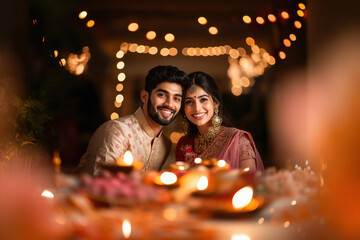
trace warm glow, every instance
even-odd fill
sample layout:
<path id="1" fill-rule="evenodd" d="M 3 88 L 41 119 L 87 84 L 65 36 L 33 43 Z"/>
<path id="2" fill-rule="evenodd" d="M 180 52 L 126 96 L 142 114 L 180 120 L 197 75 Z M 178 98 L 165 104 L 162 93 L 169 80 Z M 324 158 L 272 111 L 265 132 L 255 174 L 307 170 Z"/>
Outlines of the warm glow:
<path id="1" fill-rule="evenodd" d="M 198 21 L 201 25 L 205 25 L 207 23 L 207 19 L 204 17 L 200 17 L 199 16 Z"/>
<path id="2" fill-rule="evenodd" d="M 149 31 L 146 33 L 146 37 L 148 40 L 152 40 L 155 39 L 156 35 L 156 32 L 154 31 Z"/>
<path id="3" fill-rule="evenodd" d="M 286 11 L 281 12 L 281 15 L 283 19 L 289 19 L 290 16 L 289 15 Z"/>
<path id="4" fill-rule="evenodd" d="M 240 56 L 245 56 L 246 54 L 246 50 L 244 48 L 240 47 L 236 49 L 238 50 L 236 51 L 238 51 Z"/>
<path id="5" fill-rule="evenodd" d="M 143 53 L 145 50 L 145 46 L 143 45 L 139 45 L 136 50 L 137 53 Z"/>
<path id="6" fill-rule="evenodd" d="M 121 61 L 117 63 L 117 69 L 123 69 L 125 65 L 126 64 L 122 61 Z"/>
<path id="7" fill-rule="evenodd" d="M 298 201 L 294 200 L 291 202 L 291 206 L 292 204 L 293 206 L 297 204 L 297 202 Z"/>
<path id="8" fill-rule="evenodd" d="M 226 165 L 226 161 L 224 160 L 220 160 L 217 162 L 217 166 L 220 167 L 225 167 Z"/>
<path id="9" fill-rule="evenodd" d="M 177 210 L 173 208 L 169 208 L 171 207 L 164 209 L 163 213 L 163 217 L 169 221 L 174 221 L 177 217 Z"/>
<path id="10" fill-rule="evenodd" d="M 301 10 L 305 10 L 306 8 L 306 7 L 303 3 L 299 3 L 298 5 Z"/>
<path id="11" fill-rule="evenodd" d="M 124 87 L 123 84 L 119 83 L 116 85 L 116 90 L 119 92 L 123 90 Z"/>
<path id="12" fill-rule="evenodd" d="M 283 43 L 286 47 L 290 47 L 291 45 L 291 41 L 289 39 L 285 39 L 284 38 Z"/>
<path id="13" fill-rule="evenodd" d="M 236 59 L 240 56 L 239 52 L 235 49 L 231 49 L 229 52 L 229 56 L 234 59 Z"/>
<path id="14" fill-rule="evenodd" d="M 90 28 L 93 27 L 95 25 L 95 21 L 93 20 L 89 20 L 86 25 L 88 25 L 86 26 Z"/>
<path id="15" fill-rule="evenodd" d="M 160 176 L 160 178 L 161 182 L 165 184 L 166 185 L 170 185 L 176 183 L 177 179 L 177 178 L 176 174 L 175 174 L 171 172 L 163 172 Z"/>
<path id="16" fill-rule="evenodd" d="M 201 158 L 195 158 L 194 161 L 194 163 L 199 164 L 203 161 L 202 160 Z"/>
<path id="17" fill-rule="evenodd" d="M 265 20 L 261 17 L 260 16 L 256 18 L 256 22 L 259 24 L 264 24 L 265 22 Z"/>
<path id="18" fill-rule="evenodd" d="M 268 16 L 268 20 L 271 22 L 276 22 L 276 16 L 272 14 L 269 14 Z"/>
<path id="19" fill-rule="evenodd" d="M 126 76 L 124 73 L 119 73 L 118 76 L 118 80 L 122 82 L 123 81 L 125 80 Z"/>
<path id="20" fill-rule="evenodd" d="M 85 11 L 83 11 L 79 13 L 79 18 L 82 19 L 86 18 L 87 14 L 87 12 Z"/>
<path id="21" fill-rule="evenodd" d="M 268 58 L 268 62 L 270 65 L 274 65 L 276 62 L 274 57 L 273 56 L 269 56 Z"/>
<path id="22" fill-rule="evenodd" d="M 44 190 L 41 194 L 42 197 L 49 198 L 54 198 L 54 194 L 50 191 L 48 190 Z"/>
<path id="23" fill-rule="evenodd" d="M 286 56 L 285 52 L 281 51 L 279 53 L 279 58 L 281 59 L 285 59 L 286 57 Z"/>
<path id="24" fill-rule="evenodd" d="M 160 51 L 160 55 L 164 56 L 168 56 L 170 52 L 168 48 L 162 48 Z"/>
<path id="25" fill-rule="evenodd" d="M 243 172 L 247 172 L 251 169 L 248 167 L 247 167 L 243 169 Z"/>
<path id="26" fill-rule="evenodd" d="M 246 206 L 251 202 L 253 195 L 253 190 L 251 187 L 247 186 L 248 187 L 245 187 L 236 192 L 232 200 L 233 207 L 236 209 L 242 208 Z"/>
<path id="27" fill-rule="evenodd" d="M 216 35 L 218 33 L 218 29 L 217 28 L 212 26 L 212 27 L 209 28 L 209 33 L 213 35 Z"/>
<path id="28" fill-rule="evenodd" d="M 245 15 L 244 17 L 243 15 L 243 21 L 248 24 L 252 23 L 251 22 L 251 18 L 249 16 Z"/>
<path id="29" fill-rule="evenodd" d="M 128 239 L 130 237 L 131 231 L 131 224 L 129 220 L 125 219 L 124 220 L 122 226 L 123 235 L 125 239 Z"/>
<path id="30" fill-rule="evenodd" d="M 123 102 L 124 98 L 125 97 L 121 94 L 118 94 L 116 97 L 116 102 L 121 103 Z"/>
<path id="31" fill-rule="evenodd" d="M 197 189 L 200 191 L 205 190 L 208 186 L 208 178 L 205 176 L 201 176 L 197 184 Z"/>
<path id="32" fill-rule="evenodd" d="M 238 87 L 234 86 L 231 88 L 231 92 L 234 94 L 232 95 L 239 96 L 242 94 L 242 87 Z"/>
<path id="33" fill-rule="evenodd" d="M 299 29 L 303 26 L 302 25 L 300 21 L 294 21 L 294 26 Z"/>
<path id="34" fill-rule="evenodd" d="M 302 10 L 298 10 L 297 13 L 299 17 L 304 17 L 305 14 L 304 13 Z"/>
<path id="35" fill-rule="evenodd" d="M 240 79 L 241 81 L 241 85 L 245 87 L 249 87 L 250 86 L 250 82 L 249 78 L 248 78 L 244 76 L 243 75 Z"/>
<path id="36" fill-rule="evenodd" d="M 157 47 L 153 47 L 155 46 L 149 48 L 149 54 L 154 55 L 158 52 L 158 51 Z"/>
<path id="37" fill-rule="evenodd" d="M 54 50 L 54 56 L 55 58 L 58 57 L 58 51 L 56 50 Z"/>
<path id="38" fill-rule="evenodd" d="M 178 52 L 176 48 L 173 47 L 169 49 L 169 55 L 172 56 L 176 56 Z"/>
<path id="39" fill-rule="evenodd" d="M 173 42 L 175 40 L 175 36 L 171 33 L 167 33 L 164 38 L 167 42 Z"/>
<path id="40" fill-rule="evenodd" d="M 253 53 L 258 54 L 260 53 L 260 48 L 256 45 L 255 44 L 251 46 L 251 51 L 252 49 Z"/>
<path id="41" fill-rule="evenodd" d="M 124 52 L 121 50 L 120 50 L 116 53 L 116 57 L 120 59 L 121 58 L 124 56 Z"/>
<path id="42" fill-rule="evenodd" d="M 262 217 L 258 219 L 258 224 L 262 224 L 263 223 L 265 219 Z"/>
<path id="43" fill-rule="evenodd" d="M 128 150 L 124 153 L 124 165 L 129 166 L 131 166 L 133 162 L 133 157 L 132 153 Z"/>
<path id="44" fill-rule="evenodd" d="M 128 26 L 128 30 L 132 32 L 134 32 L 138 30 L 139 29 L 139 25 L 136 23 L 130 23 Z"/>
<path id="45" fill-rule="evenodd" d="M 119 117 L 118 113 L 114 112 L 110 115 L 110 119 L 113 120 L 119 118 Z"/>
<path id="46" fill-rule="evenodd" d="M 231 240 L 251 240 L 251 239 L 248 235 L 242 234 L 234 234 L 236 235 L 232 235 Z"/>
<path id="47" fill-rule="evenodd" d="M 122 104 L 123 103 L 120 103 L 116 101 L 114 101 L 114 105 L 116 108 L 120 108 Z"/>
<path id="48" fill-rule="evenodd" d="M 66 59 L 62 58 L 60 61 L 60 65 L 63 66 L 67 65 L 66 64 Z"/>
<path id="49" fill-rule="evenodd" d="M 290 222 L 289 221 L 285 221 L 284 224 L 284 228 L 288 228 L 290 224 Z"/>
<path id="50" fill-rule="evenodd" d="M 246 39 L 246 43 L 250 46 L 253 46 L 255 44 L 255 40 L 251 37 L 247 37 Z"/>
<path id="51" fill-rule="evenodd" d="M 296 41 L 296 35 L 294 34 L 290 34 L 289 36 L 290 40 L 295 41 Z"/>

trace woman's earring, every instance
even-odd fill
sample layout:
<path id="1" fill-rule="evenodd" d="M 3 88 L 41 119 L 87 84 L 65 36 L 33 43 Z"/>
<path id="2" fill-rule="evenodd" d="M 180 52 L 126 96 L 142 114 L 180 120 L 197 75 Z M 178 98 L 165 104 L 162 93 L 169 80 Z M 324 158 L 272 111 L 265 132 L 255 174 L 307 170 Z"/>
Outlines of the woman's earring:
<path id="1" fill-rule="evenodd" d="M 189 123 L 188 122 L 186 119 L 186 118 L 185 116 L 182 120 L 182 123 L 181 121 L 183 129 L 185 134 L 188 134 Z"/>
<path id="2" fill-rule="evenodd" d="M 222 122 L 222 118 L 220 117 L 218 113 L 219 113 L 219 111 L 218 107 L 215 107 L 214 110 L 214 114 L 211 120 L 212 120 L 213 127 L 216 128 L 220 126 Z"/>

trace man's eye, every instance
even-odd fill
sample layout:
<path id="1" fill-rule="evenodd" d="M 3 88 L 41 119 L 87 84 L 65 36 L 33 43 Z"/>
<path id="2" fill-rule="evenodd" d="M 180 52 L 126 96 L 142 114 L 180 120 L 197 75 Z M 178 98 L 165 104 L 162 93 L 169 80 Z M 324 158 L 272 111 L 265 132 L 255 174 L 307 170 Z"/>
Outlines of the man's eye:
<path id="1" fill-rule="evenodd" d="M 165 97 L 165 94 L 161 93 L 159 93 L 158 96 L 161 97 Z"/>
<path id="2" fill-rule="evenodd" d="M 177 98 L 179 97 L 173 99 L 176 101 L 179 102 L 181 101 L 181 98 Z"/>

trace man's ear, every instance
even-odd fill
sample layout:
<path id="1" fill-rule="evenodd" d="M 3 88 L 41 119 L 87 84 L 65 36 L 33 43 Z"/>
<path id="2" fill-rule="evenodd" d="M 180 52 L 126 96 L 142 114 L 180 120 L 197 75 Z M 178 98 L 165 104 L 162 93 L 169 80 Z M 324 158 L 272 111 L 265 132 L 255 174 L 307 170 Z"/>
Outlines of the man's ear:
<path id="1" fill-rule="evenodd" d="M 146 103 L 148 100 L 149 95 L 147 91 L 143 90 L 141 90 L 140 95 L 142 103 Z"/>

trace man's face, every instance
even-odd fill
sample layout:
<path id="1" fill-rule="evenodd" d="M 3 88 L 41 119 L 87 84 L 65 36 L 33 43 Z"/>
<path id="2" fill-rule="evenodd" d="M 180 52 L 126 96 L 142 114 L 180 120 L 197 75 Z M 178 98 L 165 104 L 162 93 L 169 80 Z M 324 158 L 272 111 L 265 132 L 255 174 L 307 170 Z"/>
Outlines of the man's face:
<path id="1" fill-rule="evenodd" d="M 152 91 L 147 103 L 147 111 L 152 120 L 159 124 L 164 126 L 170 124 L 175 118 L 180 110 L 182 97 L 182 88 L 180 84 L 167 82 L 161 83 Z"/>

